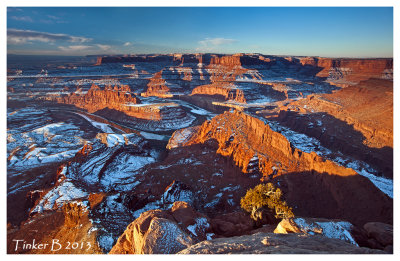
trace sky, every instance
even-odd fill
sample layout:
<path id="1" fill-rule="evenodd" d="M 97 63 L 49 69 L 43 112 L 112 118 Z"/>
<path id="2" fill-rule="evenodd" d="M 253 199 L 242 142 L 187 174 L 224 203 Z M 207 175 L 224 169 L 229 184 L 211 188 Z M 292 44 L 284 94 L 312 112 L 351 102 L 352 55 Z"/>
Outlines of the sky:
<path id="1" fill-rule="evenodd" d="M 7 54 L 58 55 L 140 54 L 147 53 L 195 53 L 199 52 L 226 53 L 259 53 L 273 55 L 286 55 L 336 57 L 393 57 L 393 7 L 388 7 L 7 7 Z"/>

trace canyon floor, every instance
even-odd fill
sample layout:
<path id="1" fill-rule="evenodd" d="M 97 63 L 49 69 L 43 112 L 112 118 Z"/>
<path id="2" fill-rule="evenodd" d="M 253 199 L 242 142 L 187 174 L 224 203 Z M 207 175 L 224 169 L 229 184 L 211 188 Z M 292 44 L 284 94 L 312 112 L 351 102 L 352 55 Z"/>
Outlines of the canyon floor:
<path id="1" fill-rule="evenodd" d="M 259 54 L 170 54 L 68 58 L 22 63 L 13 56 L 8 56 L 7 83 L 7 254 L 54 254 L 128 254 L 305 253 L 309 254 L 344 253 L 380 254 L 393 252 L 393 60 L 271 56 Z M 282 191 L 282 196 L 295 215 L 288 219 L 277 218 L 267 209 L 261 208 L 251 215 L 241 208 L 240 201 L 250 188 L 269 182 Z"/>

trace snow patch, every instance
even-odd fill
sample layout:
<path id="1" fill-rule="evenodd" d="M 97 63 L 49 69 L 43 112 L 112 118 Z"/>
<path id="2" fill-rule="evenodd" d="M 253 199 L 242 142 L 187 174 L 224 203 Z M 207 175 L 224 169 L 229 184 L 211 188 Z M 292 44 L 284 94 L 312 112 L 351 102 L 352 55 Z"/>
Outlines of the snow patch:
<path id="1" fill-rule="evenodd" d="M 353 225 L 351 223 L 344 221 L 340 221 L 336 222 L 332 221 L 323 222 L 319 222 L 311 223 L 302 218 L 295 218 L 294 221 L 299 227 L 302 231 L 306 233 L 311 235 L 320 234 L 326 237 L 331 238 L 339 239 L 348 242 L 357 246 L 358 245 L 352 236 L 350 232 Z"/>
<path id="2" fill-rule="evenodd" d="M 60 208 L 66 203 L 74 201 L 80 199 L 85 199 L 88 195 L 88 193 L 79 188 L 74 185 L 70 179 L 66 179 L 57 186 L 48 192 L 40 201 L 32 211 L 34 213 L 41 213 L 46 210 L 53 210 L 55 207 Z"/>

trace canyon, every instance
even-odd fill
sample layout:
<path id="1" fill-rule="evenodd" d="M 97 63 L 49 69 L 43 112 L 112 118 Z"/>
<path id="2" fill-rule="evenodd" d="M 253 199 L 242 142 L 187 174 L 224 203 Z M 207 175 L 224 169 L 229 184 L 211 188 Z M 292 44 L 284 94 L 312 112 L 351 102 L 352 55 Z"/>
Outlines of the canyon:
<path id="1" fill-rule="evenodd" d="M 364 59 L 280 56 L 244 53 L 229 55 L 209 53 L 187 54 L 115 55 L 88 58 L 86 63 L 46 65 L 42 67 L 8 68 L 7 86 L 7 252 L 39 254 L 61 253 L 88 254 L 108 253 L 112 254 L 279 253 L 393 253 L 393 59 Z M 281 191 L 283 198 L 296 216 L 288 219 L 279 219 L 267 208 L 260 207 L 250 215 L 241 208 L 241 199 L 251 187 L 271 183 Z M 89 247 L 63 250 L 16 248 L 15 239 L 48 243 L 56 237 L 64 247 L 68 242 L 86 242 Z"/>

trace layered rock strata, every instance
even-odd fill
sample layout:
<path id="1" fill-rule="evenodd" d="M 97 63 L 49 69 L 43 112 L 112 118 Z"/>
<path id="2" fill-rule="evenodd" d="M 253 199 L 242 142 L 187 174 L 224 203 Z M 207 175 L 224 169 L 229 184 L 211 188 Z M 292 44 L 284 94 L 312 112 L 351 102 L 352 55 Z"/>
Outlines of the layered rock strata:
<path id="1" fill-rule="evenodd" d="M 170 89 L 167 87 L 166 82 L 162 77 L 162 71 L 155 73 L 151 79 L 150 77 L 150 81 L 147 85 L 147 89 L 146 92 L 140 94 L 144 97 L 155 96 L 163 98 L 168 98 L 172 97 L 172 94 L 170 93 Z"/>
<path id="2" fill-rule="evenodd" d="M 392 200 L 375 186 L 366 178 L 360 175 L 351 168 L 346 168 L 319 156 L 315 152 L 307 153 L 302 151 L 295 147 L 281 134 L 272 130 L 269 125 L 260 120 L 241 112 L 234 111 L 221 114 L 204 123 L 195 134 L 191 135 L 181 146 L 207 142 L 214 139 L 218 144 L 217 153 L 230 158 L 239 166 L 244 173 L 259 173 L 263 175 L 262 181 L 271 181 L 279 184 L 284 193 L 289 205 L 293 207 L 295 215 L 312 216 L 343 219 L 360 226 L 367 222 L 376 221 L 392 223 Z M 176 144 L 173 136 L 170 143 Z"/>

